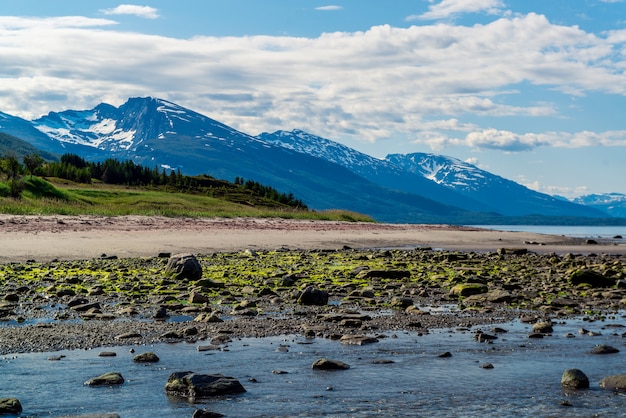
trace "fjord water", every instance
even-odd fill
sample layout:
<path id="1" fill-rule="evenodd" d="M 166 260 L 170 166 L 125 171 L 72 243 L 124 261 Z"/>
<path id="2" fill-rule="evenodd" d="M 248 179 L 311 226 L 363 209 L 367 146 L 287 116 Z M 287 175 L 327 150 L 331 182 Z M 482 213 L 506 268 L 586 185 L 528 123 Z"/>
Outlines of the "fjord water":
<path id="1" fill-rule="evenodd" d="M 626 238 L 626 226 L 561 226 L 539 225 L 472 225 L 478 227 L 488 229 L 504 231 L 525 232 L 546 234 L 579 238 L 595 238 L 610 239 L 618 235 Z"/>
<path id="2" fill-rule="evenodd" d="M 257 339 L 236 339 L 221 351 L 199 352 L 196 344 L 182 343 L 134 347 L 137 353 L 153 351 L 162 359 L 156 364 L 134 364 L 128 346 L 81 351 L 6 355 L 0 361 L 0 397 L 18 397 L 24 407 L 23 416 L 46 417 L 114 412 L 123 417 L 190 417 L 195 409 L 205 409 L 233 417 L 371 417 L 375 416 L 500 417 L 590 416 L 603 417 L 618 416 L 626 410 L 626 397 L 600 388 L 597 383 L 605 376 L 626 372 L 626 349 L 621 329 L 624 318 L 616 317 L 603 321 L 590 322 L 571 320 L 555 325 L 554 334 L 542 339 L 529 339 L 530 326 L 516 321 L 500 325 L 507 331 L 491 344 L 475 342 L 472 330 L 436 330 L 421 336 L 413 332 L 385 333 L 378 343 L 362 346 L 346 346 L 324 338 L 306 339 L 298 335 Z M 163 389 L 170 373 L 187 370 L 199 373 L 219 373 L 237 378 L 248 391 L 244 394 L 190 402 L 168 398 Z M 591 389 L 570 391 L 561 388 L 560 381 L 563 371 L 569 368 L 579 368 L 589 376 Z M 109 371 L 120 371 L 127 381 L 119 387 L 86 387 L 82 382 Z M 322 357 L 343 361 L 351 366 L 348 371 L 313 371 L 310 364 Z M 596 344 L 606 344 L 621 349 L 620 354 L 594 355 L 589 353 Z M 598 337 L 578 335 L 580 326 L 601 333 Z M 99 351 L 115 351 L 117 357 L 98 357 Z M 386 364 L 375 364 L 374 360 L 392 360 Z M 452 357 L 440 358 L 439 354 L 448 351 Z M 493 364 L 493 369 L 480 368 L 485 363 Z M 57 361 L 47 359 L 59 355 L 66 356 Z M 565 338 L 566 333 L 574 333 L 576 338 Z M 488 333 L 493 326 L 487 326 L 482 329 Z"/>

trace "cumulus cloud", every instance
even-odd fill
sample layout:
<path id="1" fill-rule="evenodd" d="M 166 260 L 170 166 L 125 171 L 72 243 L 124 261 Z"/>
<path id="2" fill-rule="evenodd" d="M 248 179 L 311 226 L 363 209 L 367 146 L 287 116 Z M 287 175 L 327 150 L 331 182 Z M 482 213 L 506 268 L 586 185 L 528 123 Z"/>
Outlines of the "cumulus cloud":
<path id="1" fill-rule="evenodd" d="M 158 9 L 148 6 L 144 6 L 127 4 L 123 4 L 113 8 L 100 10 L 104 15 L 134 15 L 138 17 L 149 19 L 157 19 L 159 16 Z"/>
<path id="2" fill-rule="evenodd" d="M 32 19 L 0 17 L 0 63 L 4 77 L 0 78 L 0 110 L 23 117 L 35 117 L 52 110 L 89 108 L 104 100 L 117 106 L 131 96 L 154 96 L 169 99 L 250 133 L 295 127 L 333 138 L 348 136 L 369 141 L 401 135 L 410 138 L 426 138 L 429 144 L 443 145 L 455 142 L 474 147 L 518 151 L 553 143 L 539 135 L 485 131 L 462 120 L 467 115 L 486 117 L 518 116 L 541 117 L 558 115 L 555 104 L 517 101 L 519 83 L 575 94 L 591 93 L 625 94 L 626 82 L 622 57 L 617 53 L 626 41 L 626 30 L 596 35 L 577 28 L 551 24 L 543 15 L 529 14 L 469 27 L 443 24 L 395 28 L 384 24 L 362 32 L 325 33 L 315 38 L 276 36 L 174 38 L 113 30 L 115 22 L 104 19 L 70 18 Z M 596 139 L 583 135 L 575 138 L 555 139 L 554 143 L 581 146 Z M 447 138 L 450 131 L 468 135 L 455 140 Z"/>
<path id="3" fill-rule="evenodd" d="M 420 15 L 414 15 L 407 17 L 406 21 L 421 20 L 428 20 L 445 19 L 459 14 L 468 13 L 475 13 L 500 14 L 504 8 L 504 4 L 502 0 L 443 0 L 440 2 L 429 6 L 429 11 Z M 435 0 L 429 0 L 432 4 Z"/>
<path id="4" fill-rule="evenodd" d="M 335 11 L 342 10 L 343 8 L 342 6 L 334 5 L 326 5 L 328 6 L 324 6 L 316 7 L 315 10 L 322 11 Z"/>

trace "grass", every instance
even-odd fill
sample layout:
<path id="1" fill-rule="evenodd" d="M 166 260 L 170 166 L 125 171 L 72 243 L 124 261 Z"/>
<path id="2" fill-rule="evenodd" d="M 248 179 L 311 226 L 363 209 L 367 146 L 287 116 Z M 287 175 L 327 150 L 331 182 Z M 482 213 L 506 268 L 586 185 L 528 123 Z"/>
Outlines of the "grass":
<path id="1" fill-rule="evenodd" d="M 231 194 L 221 197 L 213 197 L 206 193 L 186 193 L 161 189 L 119 186 L 96 183 L 88 185 L 55 179 L 48 180 L 37 177 L 26 176 L 24 180 L 24 190 L 20 199 L 8 198 L 8 185 L 0 182 L 0 212 L 1 213 L 19 215 L 94 215 L 113 216 L 134 215 L 180 217 L 225 217 L 229 218 L 242 217 L 304 219 L 357 222 L 358 221 L 373 222 L 371 218 L 365 215 L 343 210 L 315 211 L 297 209 L 245 193 Z"/>

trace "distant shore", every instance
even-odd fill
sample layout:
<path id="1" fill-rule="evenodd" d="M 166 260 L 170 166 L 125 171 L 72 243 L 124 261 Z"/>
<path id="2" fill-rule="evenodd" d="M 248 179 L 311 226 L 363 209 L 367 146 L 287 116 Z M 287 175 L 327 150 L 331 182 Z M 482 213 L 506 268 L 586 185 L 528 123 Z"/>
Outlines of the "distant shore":
<path id="1" fill-rule="evenodd" d="M 135 216 L 110 217 L 98 216 L 34 216 L 0 215 L 0 262 L 9 262 L 89 259 L 106 255 L 123 258 L 152 256 L 163 252 L 204 254 L 223 251 L 287 249 L 394 248 L 430 247 L 436 249 L 485 252 L 505 248 L 525 248 L 534 252 L 576 253 L 580 254 L 597 253 L 617 254 L 626 253 L 626 243 L 602 242 L 590 245 L 583 239 L 523 232 L 496 231 L 472 227 L 446 225 L 361 223 L 305 220 L 243 218 L 178 218 Z"/>

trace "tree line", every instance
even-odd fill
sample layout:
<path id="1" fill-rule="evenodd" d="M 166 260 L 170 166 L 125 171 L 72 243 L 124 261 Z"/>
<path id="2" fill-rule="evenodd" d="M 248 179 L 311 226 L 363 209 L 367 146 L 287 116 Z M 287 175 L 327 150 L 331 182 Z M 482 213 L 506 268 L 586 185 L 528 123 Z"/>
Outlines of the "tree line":
<path id="1" fill-rule="evenodd" d="M 107 184 L 133 186 L 137 187 L 148 186 L 172 188 L 177 191 L 197 192 L 202 191 L 215 195 L 229 187 L 248 192 L 254 195 L 295 208 L 307 209 L 306 205 L 300 200 L 295 198 L 293 193 L 281 193 L 271 186 L 267 186 L 252 180 L 246 180 L 240 177 L 236 177 L 234 183 L 215 179 L 208 175 L 192 176 L 183 175 L 180 170 L 168 170 L 156 167 L 150 168 L 135 163 L 131 160 L 121 161 L 111 158 L 97 162 L 90 162 L 75 154 L 63 154 L 58 162 L 47 162 L 37 154 L 30 154 L 22 156 L 22 164 L 16 156 L 10 155 L 0 158 L 0 174 L 4 174 L 9 185 L 11 197 L 18 197 L 25 188 L 21 177 L 24 173 L 44 177 L 54 177 L 68 180 L 79 183 L 90 184 L 95 179 Z"/>

